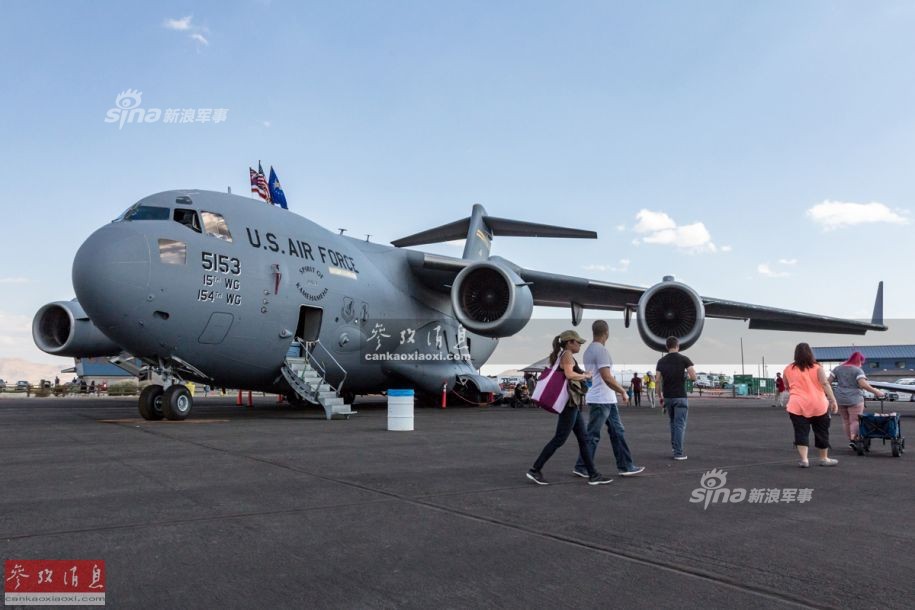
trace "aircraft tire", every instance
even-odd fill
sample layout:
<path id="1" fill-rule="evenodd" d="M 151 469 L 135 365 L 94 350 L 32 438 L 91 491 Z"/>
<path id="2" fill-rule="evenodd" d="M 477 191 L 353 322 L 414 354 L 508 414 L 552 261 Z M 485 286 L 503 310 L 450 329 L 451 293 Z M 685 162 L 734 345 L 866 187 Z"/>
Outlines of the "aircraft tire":
<path id="1" fill-rule="evenodd" d="M 162 398 L 162 407 L 163 415 L 169 420 L 184 420 L 190 415 L 193 405 L 193 399 L 189 391 L 186 386 L 179 384 L 175 384 L 166 389 Z"/>
<path id="2" fill-rule="evenodd" d="M 162 385 L 150 385 L 143 389 L 140 394 L 138 403 L 140 415 L 146 420 L 154 421 L 161 420 L 163 416 L 162 404 L 164 391 Z"/>

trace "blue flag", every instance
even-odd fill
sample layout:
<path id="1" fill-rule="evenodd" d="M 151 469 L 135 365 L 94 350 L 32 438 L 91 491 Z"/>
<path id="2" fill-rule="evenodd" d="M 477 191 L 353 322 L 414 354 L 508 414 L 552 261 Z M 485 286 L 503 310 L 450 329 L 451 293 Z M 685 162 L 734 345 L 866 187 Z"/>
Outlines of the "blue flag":
<path id="1" fill-rule="evenodd" d="M 278 205 L 284 209 L 288 209 L 285 195 L 277 176 L 272 166 L 270 168 L 269 184 L 270 198 L 274 205 Z"/>

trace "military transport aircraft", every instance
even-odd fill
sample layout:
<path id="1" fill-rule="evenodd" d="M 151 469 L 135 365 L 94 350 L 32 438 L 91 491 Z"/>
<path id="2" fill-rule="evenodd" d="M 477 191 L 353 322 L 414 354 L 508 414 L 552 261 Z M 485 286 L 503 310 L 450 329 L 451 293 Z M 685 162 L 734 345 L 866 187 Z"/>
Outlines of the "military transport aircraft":
<path id="1" fill-rule="evenodd" d="M 534 305 L 570 308 L 572 323 L 579 324 L 584 308 L 623 311 L 627 327 L 634 313 L 642 341 L 660 351 L 667 336 L 678 336 L 684 349 L 699 340 L 705 317 L 749 320 L 752 329 L 862 334 L 869 330 L 883 330 L 881 283 L 871 323 L 820 316 L 699 296 L 692 288 L 669 277 L 649 289 L 529 270 L 489 253 L 493 236 L 597 238 L 593 232 L 489 216 L 481 205 L 473 205 L 472 216 L 382 245 L 335 234 L 296 214 L 235 195 L 208 191 L 180 190 L 148 195 L 90 236 L 76 253 L 72 274 L 77 300 L 49 303 L 37 312 L 32 327 L 35 344 L 49 354 L 77 357 L 107 356 L 126 367 L 132 354 L 165 381 L 142 390 L 138 408 L 145 419 L 185 419 L 194 403 L 183 381 L 285 394 L 292 401 L 322 405 L 327 417 L 348 413 L 353 396 L 405 385 L 427 393 L 449 392 L 473 402 L 485 402 L 499 387 L 477 371 L 494 351 L 499 338 L 514 335 L 528 323 Z M 404 247 L 467 238 L 461 258 L 424 253 Z"/>

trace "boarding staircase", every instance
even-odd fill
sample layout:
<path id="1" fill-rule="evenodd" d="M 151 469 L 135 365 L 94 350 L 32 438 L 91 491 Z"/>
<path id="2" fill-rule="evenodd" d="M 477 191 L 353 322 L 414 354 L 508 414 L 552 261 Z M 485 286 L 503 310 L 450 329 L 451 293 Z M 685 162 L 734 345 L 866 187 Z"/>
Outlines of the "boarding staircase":
<path id="1" fill-rule="evenodd" d="M 356 414 L 340 395 L 346 376 L 346 372 L 326 349 L 317 342 L 305 344 L 302 357 L 287 356 L 282 369 L 282 375 L 298 397 L 305 401 L 322 407 L 328 420 L 336 416 L 348 419 L 352 415 Z M 314 353 L 319 350 L 323 350 L 343 373 L 343 380 L 336 389 L 326 380 L 327 374 L 326 368 L 314 357 Z"/>

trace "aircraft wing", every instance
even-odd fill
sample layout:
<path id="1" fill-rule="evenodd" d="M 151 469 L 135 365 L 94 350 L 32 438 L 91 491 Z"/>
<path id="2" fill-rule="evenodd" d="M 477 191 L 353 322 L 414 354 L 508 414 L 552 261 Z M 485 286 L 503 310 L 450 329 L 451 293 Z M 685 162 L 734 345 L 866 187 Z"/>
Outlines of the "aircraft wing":
<path id="1" fill-rule="evenodd" d="M 574 323 L 580 322 L 582 309 L 625 311 L 627 315 L 637 310 L 639 300 L 647 288 L 525 269 L 499 257 L 490 257 L 490 261 L 507 266 L 517 273 L 530 288 L 535 306 L 568 307 L 572 309 Z M 710 297 L 701 297 L 707 317 L 749 321 L 749 329 L 811 332 L 864 335 L 867 331 L 883 331 L 888 328 L 882 323 L 882 282 L 878 290 L 872 322 L 832 317 Z M 455 275 L 475 261 L 412 251 L 410 261 L 413 272 L 432 288 L 448 292 Z"/>
<path id="2" fill-rule="evenodd" d="M 915 385 L 901 384 L 893 383 L 889 382 L 875 381 L 868 379 L 868 383 L 874 387 L 883 390 L 888 390 L 907 393 L 911 394 L 915 394 Z"/>
<path id="3" fill-rule="evenodd" d="M 640 297 L 646 288 L 528 270 L 520 268 L 519 275 L 530 285 L 535 305 L 563 307 L 578 306 L 588 309 L 635 311 Z M 869 330 L 882 331 L 888 329 L 880 320 L 869 322 L 831 317 L 710 297 L 700 297 L 703 303 L 706 317 L 749 321 L 749 329 L 814 332 L 863 335 Z M 878 293 L 878 301 L 882 301 L 882 293 Z"/>

